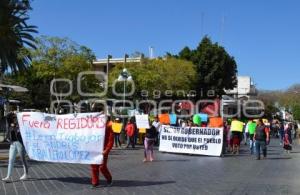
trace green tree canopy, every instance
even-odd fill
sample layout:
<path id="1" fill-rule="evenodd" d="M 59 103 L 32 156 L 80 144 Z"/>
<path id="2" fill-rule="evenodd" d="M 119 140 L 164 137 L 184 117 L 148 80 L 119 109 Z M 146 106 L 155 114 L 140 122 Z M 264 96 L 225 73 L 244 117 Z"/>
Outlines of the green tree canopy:
<path id="1" fill-rule="evenodd" d="M 25 69 L 31 63 L 31 58 L 25 47 L 35 48 L 34 38 L 31 33 L 37 33 L 37 26 L 28 25 L 27 22 L 29 20 L 28 13 L 29 8 L 30 10 L 29 0 L 1 0 L 0 3 L 0 57 L 1 73 L 3 73 L 7 70 L 10 70 L 14 72 Z"/>
<path id="2" fill-rule="evenodd" d="M 300 86 L 299 84 L 295 84 L 286 90 L 278 91 L 259 91 L 258 98 L 262 100 L 264 102 L 266 110 L 266 113 L 275 114 L 282 108 L 291 112 L 296 120 L 300 120 L 299 112 L 300 104 Z"/>
<path id="3" fill-rule="evenodd" d="M 172 97 L 181 97 L 185 94 L 178 91 L 183 91 L 186 93 L 194 89 L 196 78 L 196 71 L 194 65 L 190 62 L 183 60 L 172 58 L 163 59 L 145 60 L 140 64 L 133 64 L 127 63 L 126 67 L 128 71 L 131 75 L 135 84 L 136 89 L 134 94 L 134 98 L 141 98 L 141 95 L 146 95 L 146 91 L 149 98 L 158 98 L 158 93 L 160 93 L 160 98 L 164 98 L 172 93 Z M 109 75 L 109 82 L 111 87 L 114 80 L 116 80 L 124 67 L 122 64 L 118 64 L 112 71 Z M 123 91 L 122 86 L 123 82 L 118 82 L 116 87 L 120 93 Z M 129 85 L 126 89 L 126 92 L 130 90 Z"/>
<path id="4" fill-rule="evenodd" d="M 27 71 L 21 72 L 17 74 L 12 74 L 11 78 L 20 85 L 27 87 L 30 91 L 26 94 L 30 96 L 26 100 L 26 105 L 35 108 L 42 108 L 49 107 L 51 99 L 55 100 L 56 97 L 52 97 L 50 94 L 50 82 L 55 78 L 60 78 L 72 80 L 73 92 L 70 97 L 66 97 L 63 99 L 78 101 L 82 98 L 77 92 L 77 77 L 80 72 L 93 70 L 91 61 L 96 57 L 89 48 L 79 45 L 67 38 L 40 36 L 42 37 L 37 38 L 37 49 L 32 51 L 32 66 L 29 67 Z M 97 85 L 97 81 L 93 74 L 90 76 L 86 76 L 85 80 L 82 84 L 82 89 L 86 92 L 92 92 L 94 93 L 102 90 Z M 60 93 L 60 92 L 64 93 L 69 90 L 69 85 L 65 82 L 55 84 L 55 92 Z"/>
<path id="5" fill-rule="evenodd" d="M 224 90 L 232 89 L 236 86 L 237 82 L 236 76 L 237 72 L 237 66 L 234 58 L 227 53 L 224 47 L 220 46 L 216 43 L 212 43 L 212 42 L 208 37 L 204 37 L 196 49 L 192 50 L 187 47 L 183 48 L 179 53 L 177 57 L 193 62 L 196 68 L 197 74 L 197 84 L 198 98 L 201 93 L 200 91 L 204 91 L 204 96 L 208 90 L 214 90 L 216 95 L 220 95 L 224 94 Z"/>

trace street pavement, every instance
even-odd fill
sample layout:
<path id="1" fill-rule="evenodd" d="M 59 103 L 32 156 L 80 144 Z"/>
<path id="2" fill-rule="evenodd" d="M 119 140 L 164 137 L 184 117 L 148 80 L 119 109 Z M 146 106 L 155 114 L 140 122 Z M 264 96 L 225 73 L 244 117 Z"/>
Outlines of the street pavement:
<path id="1" fill-rule="evenodd" d="M 114 149 L 111 153 L 109 160 L 109 167 L 112 173 L 114 182 L 112 187 L 106 186 L 106 182 L 100 176 L 100 187 L 95 189 L 91 189 L 90 178 L 90 169 L 89 165 L 50 163 L 43 162 L 29 161 L 30 167 L 29 171 L 30 177 L 27 181 L 18 181 L 23 172 L 22 166 L 18 163 L 14 170 L 13 175 L 14 182 L 8 183 L 0 182 L 0 195 L 8 195 L 15 194 L 19 195 L 52 194 L 75 195 L 86 194 L 120 194 L 125 195 L 138 194 L 177 194 L 184 195 L 189 194 L 193 195 L 198 194 L 228 194 L 232 195 L 251 194 L 300 194 L 300 147 L 297 143 L 290 154 L 285 154 L 277 139 L 273 139 L 268 149 L 269 154 L 267 159 L 257 161 L 254 156 L 251 156 L 246 146 L 242 147 L 240 155 L 227 155 L 223 158 L 202 156 L 162 153 L 155 151 L 155 161 L 151 163 L 143 163 L 143 150 L 142 146 L 135 149 Z M 0 153 L 2 157 L 0 161 L 0 177 L 5 177 L 7 170 L 7 160 L 2 156 L 8 151 L 3 149 Z"/>

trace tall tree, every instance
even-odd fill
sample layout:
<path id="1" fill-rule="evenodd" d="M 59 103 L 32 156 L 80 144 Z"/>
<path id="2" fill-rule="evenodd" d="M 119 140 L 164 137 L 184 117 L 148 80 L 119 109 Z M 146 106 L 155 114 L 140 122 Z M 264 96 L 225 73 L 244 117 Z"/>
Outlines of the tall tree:
<path id="1" fill-rule="evenodd" d="M 194 89 L 195 85 L 196 75 L 196 71 L 194 65 L 189 61 L 172 58 L 168 58 L 166 59 L 157 59 L 149 60 L 145 59 L 141 64 L 132 64 L 130 63 L 126 64 L 126 68 L 131 75 L 135 84 L 135 89 L 134 98 L 140 99 L 141 95 L 147 98 L 153 99 L 176 98 L 184 98 L 190 91 Z M 109 78 L 110 88 L 113 82 L 117 79 L 123 68 L 123 64 L 117 64 L 115 68 L 110 72 Z M 123 92 L 122 82 L 118 82 L 116 87 L 119 93 Z M 126 92 L 131 91 L 129 84 L 126 89 Z M 114 97 L 111 93 L 110 97 Z"/>
<path id="2" fill-rule="evenodd" d="M 28 0 L 1 0 L 0 3 L 0 57 L 1 73 L 3 73 L 7 70 L 10 70 L 14 72 L 25 69 L 31 62 L 31 58 L 25 47 L 35 48 L 35 42 L 32 33 L 37 33 L 37 27 L 32 25 L 28 25 L 27 22 L 29 18 L 28 16 L 28 12 L 31 8 Z"/>
<path id="3" fill-rule="evenodd" d="M 180 51 L 178 57 L 182 59 L 188 60 L 193 62 L 196 67 L 198 83 L 197 85 L 198 97 L 207 95 L 207 90 L 214 90 L 216 95 L 220 95 L 224 94 L 224 90 L 232 89 L 236 86 L 237 82 L 236 76 L 237 72 L 237 65 L 233 57 L 228 54 L 225 49 L 217 44 L 212 42 L 208 37 L 204 37 L 196 49 L 192 50 L 187 47 Z"/>
<path id="4" fill-rule="evenodd" d="M 63 99 L 70 100 L 78 102 L 81 98 L 76 89 L 77 79 L 78 74 L 83 71 L 92 71 L 92 65 L 91 61 L 95 59 L 95 56 L 89 48 L 80 45 L 67 38 L 41 36 L 36 39 L 36 49 L 31 52 L 32 60 L 32 65 L 28 69 L 17 74 L 11 74 L 11 78 L 13 78 L 15 83 L 27 87 L 30 91 L 25 95 L 28 95 L 25 100 L 28 107 L 43 109 L 48 106 L 49 108 L 51 96 L 52 100 Z M 73 92 L 69 97 L 55 97 L 50 95 L 50 82 L 55 78 L 60 78 L 72 80 Z M 94 75 L 86 75 L 81 86 L 83 91 L 87 93 L 94 93 L 101 90 L 99 86 L 94 86 L 99 82 Z M 55 86 L 55 93 L 66 93 L 69 89 L 68 83 L 64 82 L 58 82 Z"/>

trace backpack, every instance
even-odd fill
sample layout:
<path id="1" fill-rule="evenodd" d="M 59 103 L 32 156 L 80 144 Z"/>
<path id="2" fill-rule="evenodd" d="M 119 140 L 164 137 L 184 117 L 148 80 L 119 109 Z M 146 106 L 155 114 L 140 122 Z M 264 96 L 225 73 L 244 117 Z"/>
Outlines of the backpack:
<path id="1" fill-rule="evenodd" d="M 263 125 L 261 126 L 257 126 L 256 129 L 256 135 L 255 139 L 261 141 L 265 141 L 266 139 L 266 135 L 267 137 L 265 130 L 265 126 Z"/>

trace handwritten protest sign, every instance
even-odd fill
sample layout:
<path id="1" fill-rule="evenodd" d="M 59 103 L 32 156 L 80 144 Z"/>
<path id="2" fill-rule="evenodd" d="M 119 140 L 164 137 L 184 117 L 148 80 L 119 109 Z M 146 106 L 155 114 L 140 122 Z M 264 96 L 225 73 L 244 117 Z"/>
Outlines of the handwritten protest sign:
<path id="1" fill-rule="evenodd" d="M 200 116 L 201 120 L 201 122 L 207 122 L 208 120 L 208 115 L 203 113 L 199 113 L 201 114 L 197 114 Z"/>
<path id="2" fill-rule="evenodd" d="M 82 113 L 75 115 L 71 114 L 63 115 L 57 115 L 34 112 L 17 113 L 21 134 L 25 148 L 30 158 L 38 161 L 61 162 L 69 163 L 92 164 L 101 164 L 103 159 L 102 153 L 104 144 L 105 130 L 106 119 L 105 116 L 98 113 Z"/>
<path id="3" fill-rule="evenodd" d="M 137 128 L 146 128 L 144 129 L 150 128 L 149 123 L 149 116 L 147 115 L 135 115 L 136 122 Z"/>
<path id="4" fill-rule="evenodd" d="M 209 120 L 209 125 L 207 126 L 212 127 L 223 127 L 223 121 L 221 117 L 210 117 Z"/>
<path id="5" fill-rule="evenodd" d="M 215 156 L 220 156 L 222 151 L 223 139 L 223 128 L 209 128 L 191 127 L 193 128 L 187 127 L 179 127 L 169 126 L 163 125 L 160 136 L 160 140 L 159 151 L 169 152 L 176 153 L 183 153 L 204 155 Z"/>
<path id="6" fill-rule="evenodd" d="M 139 133 L 146 133 L 146 128 L 139 128 Z"/>
<path id="7" fill-rule="evenodd" d="M 172 125 L 176 125 L 177 121 L 177 118 L 176 114 L 171 114 L 169 115 L 170 121 L 171 126 Z"/>
<path id="8" fill-rule="evenodd" d="M 193 123 L 197 125 L 201 125 L 201 117 L 197 114 L 193 116 Z"/>
<path id="9" fill-rule="evenodd" d="M 122 127 L 122 123 L 118 123 L 114 122 L 113 124 L 112 122 L 112 128 L 114 133 L 121 133 Z"/>
<path id="10" fill-rule="evenodd" d="M 166 124 L 164 125 L 170 124 L 170 119 L 169 114 L 161 114 L 157 117 L 159 117 L 159 120 L 161 124 Z"/>

